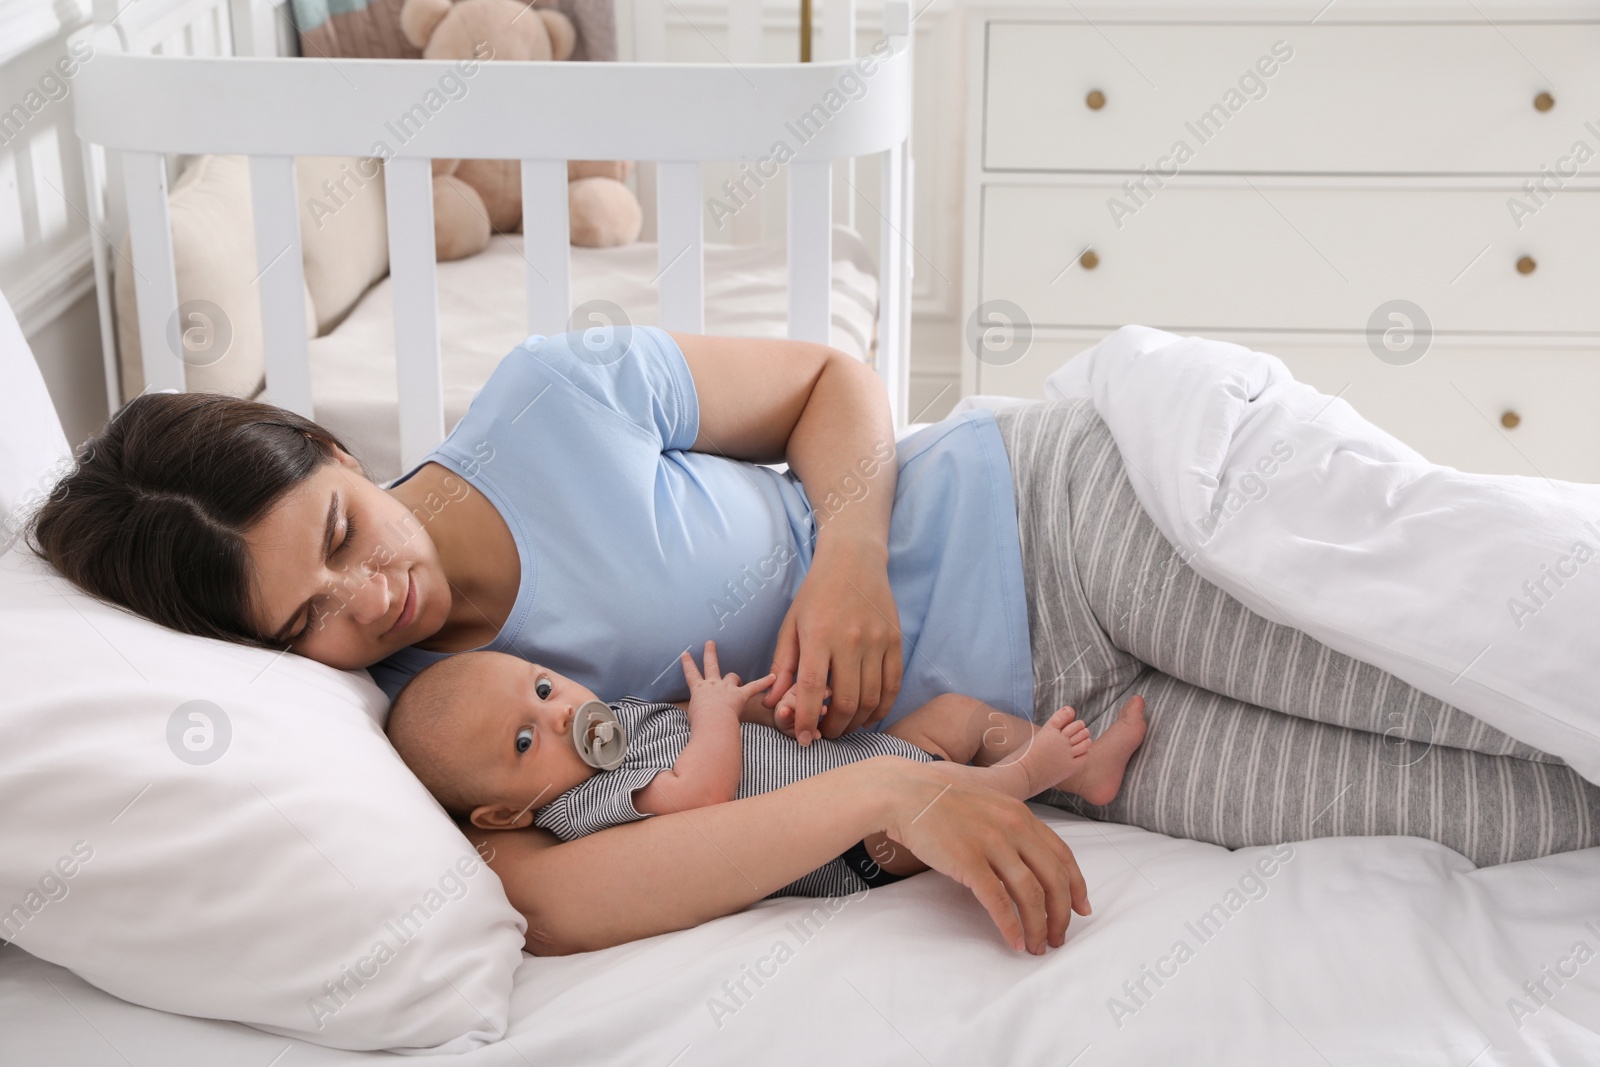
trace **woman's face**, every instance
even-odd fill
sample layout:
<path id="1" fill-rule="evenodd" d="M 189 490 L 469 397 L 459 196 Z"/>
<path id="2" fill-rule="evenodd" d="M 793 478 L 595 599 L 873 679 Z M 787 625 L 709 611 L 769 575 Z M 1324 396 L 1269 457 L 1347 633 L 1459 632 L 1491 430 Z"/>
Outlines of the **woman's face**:
<path id="1" fill-rule="evenodd" d="M 259 632 L 296 653 L 340 669 L 364 668 L 439 631 L 448 617 L 452 597 L 434 543 L 423 526 L 402 503 L 367 479 L 354 459 L 342 452 L 294 489 L 246 535 L 254 575 L 252 617 Z"/>

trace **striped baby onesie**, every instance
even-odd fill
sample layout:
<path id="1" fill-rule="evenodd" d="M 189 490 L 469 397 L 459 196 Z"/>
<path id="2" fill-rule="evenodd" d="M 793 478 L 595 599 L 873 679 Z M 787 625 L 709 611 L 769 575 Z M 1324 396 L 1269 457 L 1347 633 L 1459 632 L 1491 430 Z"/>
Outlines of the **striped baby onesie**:
<path id="1" fill-rule="evenodd" d="M 634 808 L 633 793 L 649 784 L 657 774 L 671 769 L 690 738 L 690 724 L 684 711 L 670 703 L 653 703 L 629 697 L 609 704 L 626 731 L 628 740 L 622 764 L 611 771 L 598 773 L 536 811 L 534 824 L 553 832 L 564 842 L 608 828 L 648 817 Z M 858 730 L 835 739 L 821 738 L 804 747 L 783 732 L 762 724 L 741 723 L 743 765 L 737 798 L 759 795 L 847 764 L 882 755 L 895 755 L 927 763 L 938 758 L 910 743 L 887 734 Z M 871 887 L 856 867 L 865 859 L 863 846 L 858 846 L 769 896 L 825 897 L 851 895 Z"/>

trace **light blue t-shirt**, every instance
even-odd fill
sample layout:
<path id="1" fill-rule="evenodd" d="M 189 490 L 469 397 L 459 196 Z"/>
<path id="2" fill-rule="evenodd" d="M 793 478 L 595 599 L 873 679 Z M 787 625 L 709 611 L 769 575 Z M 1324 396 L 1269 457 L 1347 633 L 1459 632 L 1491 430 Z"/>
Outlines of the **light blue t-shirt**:
<path id="1" fill-rule="evenodd" d="M 768 672 L 782 620 L 811 563 L 815 524 L 811 505 L 797 477 L 768 467 L 690 450 L 699 433 L 699 400 L 684 357 L 669 334 L 653 326 L 529 338 L 504 358 L 451 435 L 426 459 L 448 468 L 482 491 L 504 517 L 522 560 L 519 592 L 505 625 L 487 649 L 520 655 L 572 678 L 608 700 L 628 694 L 651 702 L 686 698 L 679 654 L 715 639 L 722 668 L 748 679 Z M 882 729 L 941 692 L 961 692 L 1023 717 L 1031 716 L 1033 684 L 1016 507 L 1008 459 L 992 414 L 975 410 L 927 427 L 898 443 L 899 475 L 889 534 L 888 572 L 902 630 L 904 673 L 901 693 Z M 408 647 L 371 669 L 391 699 L 412 675 L 446 655 Z M 828 507 L 850 507 L 848 485 L 841 492 Z"/>

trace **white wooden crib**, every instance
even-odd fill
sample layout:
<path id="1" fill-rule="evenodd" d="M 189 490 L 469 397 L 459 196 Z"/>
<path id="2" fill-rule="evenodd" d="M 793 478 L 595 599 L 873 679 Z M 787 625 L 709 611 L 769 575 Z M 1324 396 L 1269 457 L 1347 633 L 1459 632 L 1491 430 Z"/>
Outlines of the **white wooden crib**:
<path id="1" fill-rule="evenodd" d="M 748 62 L 759 51 L 760 1 L 738 0 L 730 6 L 729 62 L 714 64 L 485 62 L 477 68 L 471 93 L 448 104 L 385 162 L 402 461 L 413 464 L 445 436 L 430 167 L 432 157 L 521 159 L 528 332 L 564 331 L 571 315 L 566 160 L 629 159 L 653 162 L 662 326 L 701 333 L 705 323 L 702 165 L 713 162 L 755 162 L 768 155 L 787 124 L 813 110 L 854 66 L 855 0 L 828 0 L 820 51 L 834 58 L 809 64 Z M 83 142 L 109 383 L 118 381 L 109 327 L 110 258 L 123 211 L 131 240 L 144 378 L 150 389 L 184 389 L 184 363 L 173 355 L 164 333 L 179 305 L 168 216 L 168 156 L 226 153 L 248 155 L 265 338 L 267 400 L 312 415 L 310 362 L 303 325 L 303 278 L 295 156 L 370 156 L 386 122 L 431 91 L 454 65 L 443 61 L 342 59 L 335 62 L 232 54 L 236 45 L 270 32 L 270 0 L 233 0 L 231 34 L 227 0 L 99 0 L 93 26 L 83 31 L 95 54 L 75 80 L 77 131 Z M 787 168 L 788 336 L 824 342 L 829 338 L 835 171 L 859 157 L 880 156 L 879 290 L 876 357 L 899 426 L 905 422 L 908 385 L 911 79 L 909 16 L 904 0 L 887 0 L 883 8 L 886 51 L 860 93 L 799 144 Z M 635 0 L 631 13 L 641 54 L 660 54 L 664 0 Z M 183 40 L 196 55 L 158 54 L 176 34 Z M 560 101 L 560 107 L 531 107 L 528 101 Z"/>

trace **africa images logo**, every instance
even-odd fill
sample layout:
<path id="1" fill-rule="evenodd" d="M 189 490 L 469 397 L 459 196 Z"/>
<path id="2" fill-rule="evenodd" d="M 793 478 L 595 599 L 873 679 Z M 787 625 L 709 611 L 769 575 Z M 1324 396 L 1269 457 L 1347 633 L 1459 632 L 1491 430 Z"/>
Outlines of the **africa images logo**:
<path id="1" fill-rule="evenodd" d="M 225 754 L 232 740 L 231 722 L 225 711 L 215 703 L 204 700 L 192 700 L 181 705 L 172 712 L 167 722 L 166 737 L 169 749 L 181 760 L 192 765 L 201 766 L 215 762 Z"/>

